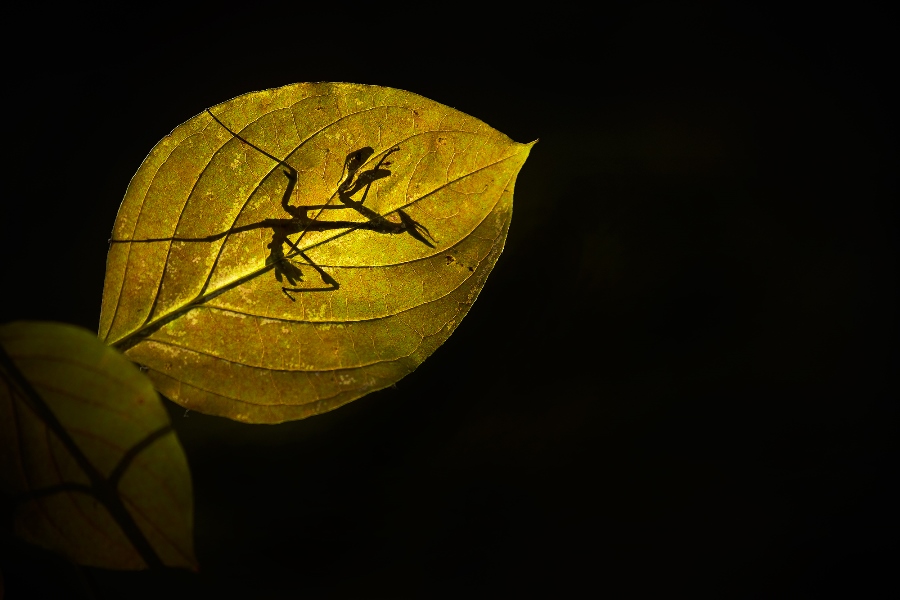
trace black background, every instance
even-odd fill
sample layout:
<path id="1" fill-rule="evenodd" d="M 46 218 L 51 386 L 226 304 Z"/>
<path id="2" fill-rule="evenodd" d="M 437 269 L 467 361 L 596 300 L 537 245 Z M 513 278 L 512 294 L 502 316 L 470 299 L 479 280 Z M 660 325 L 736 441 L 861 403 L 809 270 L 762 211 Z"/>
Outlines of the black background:
<path id="1" fill-rule="evenodd" d="M 348 81 L 404 88 L 471 114 L 523 143 L 540 138 L 518 179 L 509 242 L 476 305 L 452 338 L 397 388 L 378 392 L 322 417 L 276 426 L 246 426 L 169 407 L 193 471 L 198 574 L 78 571 L 5 535 L 0 559 L 9 598 L 66 597 L 133 598 L 435 598 L 487 593 L 502 597 L 652 597 L 680 595 L 737 598 L 889 597 L 897 591 L 897 418 L 897 108 L 894 28 L 888 14 L 854 3 L 852 11 L 743 3 L 607 3 L 586 12 L 559 3 L 518 5 L 509 14 L 487 13 L 488 6 L 253 2 L 240 7 L 183 2 L 134 8 L 46 7 L 6 14 L 2 320 L 40 318 L 97 328 L 107 242 L 127 182 L 158 139 L 205 108 L 249 91 L 304 81 Z"/>

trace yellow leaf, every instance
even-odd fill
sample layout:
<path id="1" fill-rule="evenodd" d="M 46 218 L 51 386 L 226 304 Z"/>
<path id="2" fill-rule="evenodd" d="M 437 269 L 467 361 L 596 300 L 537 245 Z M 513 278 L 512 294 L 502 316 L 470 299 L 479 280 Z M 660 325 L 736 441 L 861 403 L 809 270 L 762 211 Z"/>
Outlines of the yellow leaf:
<path id="1" fill-rule="evenodd" d="M 151 382 L 133 364 L 85 330 L 70 325 L 36 322 L 16 322 L 0 326 L 0 485 L 18 502 L 14 525 L 17 535 L 26 541 L 60 553 L 78 564 L 114 569 L 141 569 L 163 565 L 196 569 L 192 540 L 192 498 L 190 477 L 183 451 L 171 427 L 170 420 Z"/>
<path id="2" fill-rule="evenodd" d="M 118 214 L 109 253 L 99 336 L 142 365 L 161 392 L 186 408 L 247 422 L 274 423 L 319 414 L 392 384 L 413 370 L 448 338 L 475 300 L 502 249 L 511 217 L 514 181 L 533 144 L 519 144 L 474 118 L 410 92 L 374 86 L 325 83 L 295 85 L 243 95 L 195 116 L 158 143 L 134 176 Z"/>

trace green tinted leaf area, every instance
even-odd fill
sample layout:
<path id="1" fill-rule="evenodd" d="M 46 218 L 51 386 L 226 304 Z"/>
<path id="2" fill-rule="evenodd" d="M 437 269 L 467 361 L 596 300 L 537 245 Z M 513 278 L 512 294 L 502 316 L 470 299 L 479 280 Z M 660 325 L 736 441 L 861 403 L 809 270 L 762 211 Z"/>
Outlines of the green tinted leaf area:
<path id="1" fill-rule="evenodd" d="M 76 327 L 52 323 L 18 322 L 0 326 L 0 480 L 6 493 L 17 501 L 14 525 L 16 534 L 26 541 L 60 553 L 78 564 L 115 569 L 140 569 L 161 565 L 196 568 L 192 544 L 192 501 L 190 477 L 183 451 L 170 426 L 169 418 L 149 379 L 124 357 L 88 332 Z"/>

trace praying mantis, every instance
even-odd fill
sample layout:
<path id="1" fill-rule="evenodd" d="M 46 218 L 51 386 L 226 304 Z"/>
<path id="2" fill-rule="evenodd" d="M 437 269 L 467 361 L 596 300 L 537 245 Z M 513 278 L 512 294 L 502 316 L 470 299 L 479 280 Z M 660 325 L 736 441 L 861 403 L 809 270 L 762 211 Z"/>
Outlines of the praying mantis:
<path id="1" fill-rule="evenodd" d="M 234 233 L 264 228 L 272 228 L 272 239 L 267 246 L 270 252 L 264 263 L 273 268 L 276 280 L 282 284 L 286 278 L 288 285 L 282 286 L 282 291 L 289 300 L 296 301 L 290 292 L 335 291 L 341 285 L 319 266 L 312 261 L 298 245 L 299 240 L 309 231 L 320 231 L 342 229 L 363 229 L 386 234 L 407 234 L 433 249 L 435 241 L 428 229 L 401 209 L 395 210 L 400 220 L 396 222 L 386 218 L 365 205 L 365 201 L 374 182 L 391 175 L 389 157 L 401 150 L 399 146 L 391 147 L 371 169 L 360 170 L 376 151 L 367 146 L 349 153 L 345 159 L 337 192 L 338 203 L 331 203 L 294 206 L 290 204 L 298 178 L 297 170 L 284 160 L 278 158 L 244 138 L 226 125 L 207 108 L 208 114 L 234 137 L 274 161 L 281 167 L 287 182 L 280 204 L 290 218 L 271 218 L 231 228 L 223 232 L 199 238 L 170 237 L 135 240 L 110 240 L 111 243 L 176 241 L 189 242 L 213 242 Z M 303 278 L 302 270 L 290 259 L 296 256 L 303 258 L 306 266 L 312 267 L 318 274 L 325 286 L 317 287 L 295 287 Z M 321 221 L 317 218 L 326 210 L 354 210 L 368 221 Z M 301 234 L 296 242 L 290 240 L 288 235 Z M 315 217 L 310 217 L 309 212 L 319 210 Z M 361 192 L 362 196 L 358 201 L 353 197 Z M 285 246 L 290 249 L 286 255 Z"/>

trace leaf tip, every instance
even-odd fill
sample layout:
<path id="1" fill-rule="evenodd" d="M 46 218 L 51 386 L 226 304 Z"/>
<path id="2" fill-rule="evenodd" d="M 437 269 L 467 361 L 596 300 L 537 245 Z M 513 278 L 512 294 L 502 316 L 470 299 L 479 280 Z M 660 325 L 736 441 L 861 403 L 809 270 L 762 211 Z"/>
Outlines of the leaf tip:
<path id="1" fill-rule="evenodd" d="M 539 142 L 539 138 L 533 141 L 528 143 L 520 144 L 523 148 L 523 152 L 530 153 L 530 151 L 534 146 L 536 144 Z"/>

